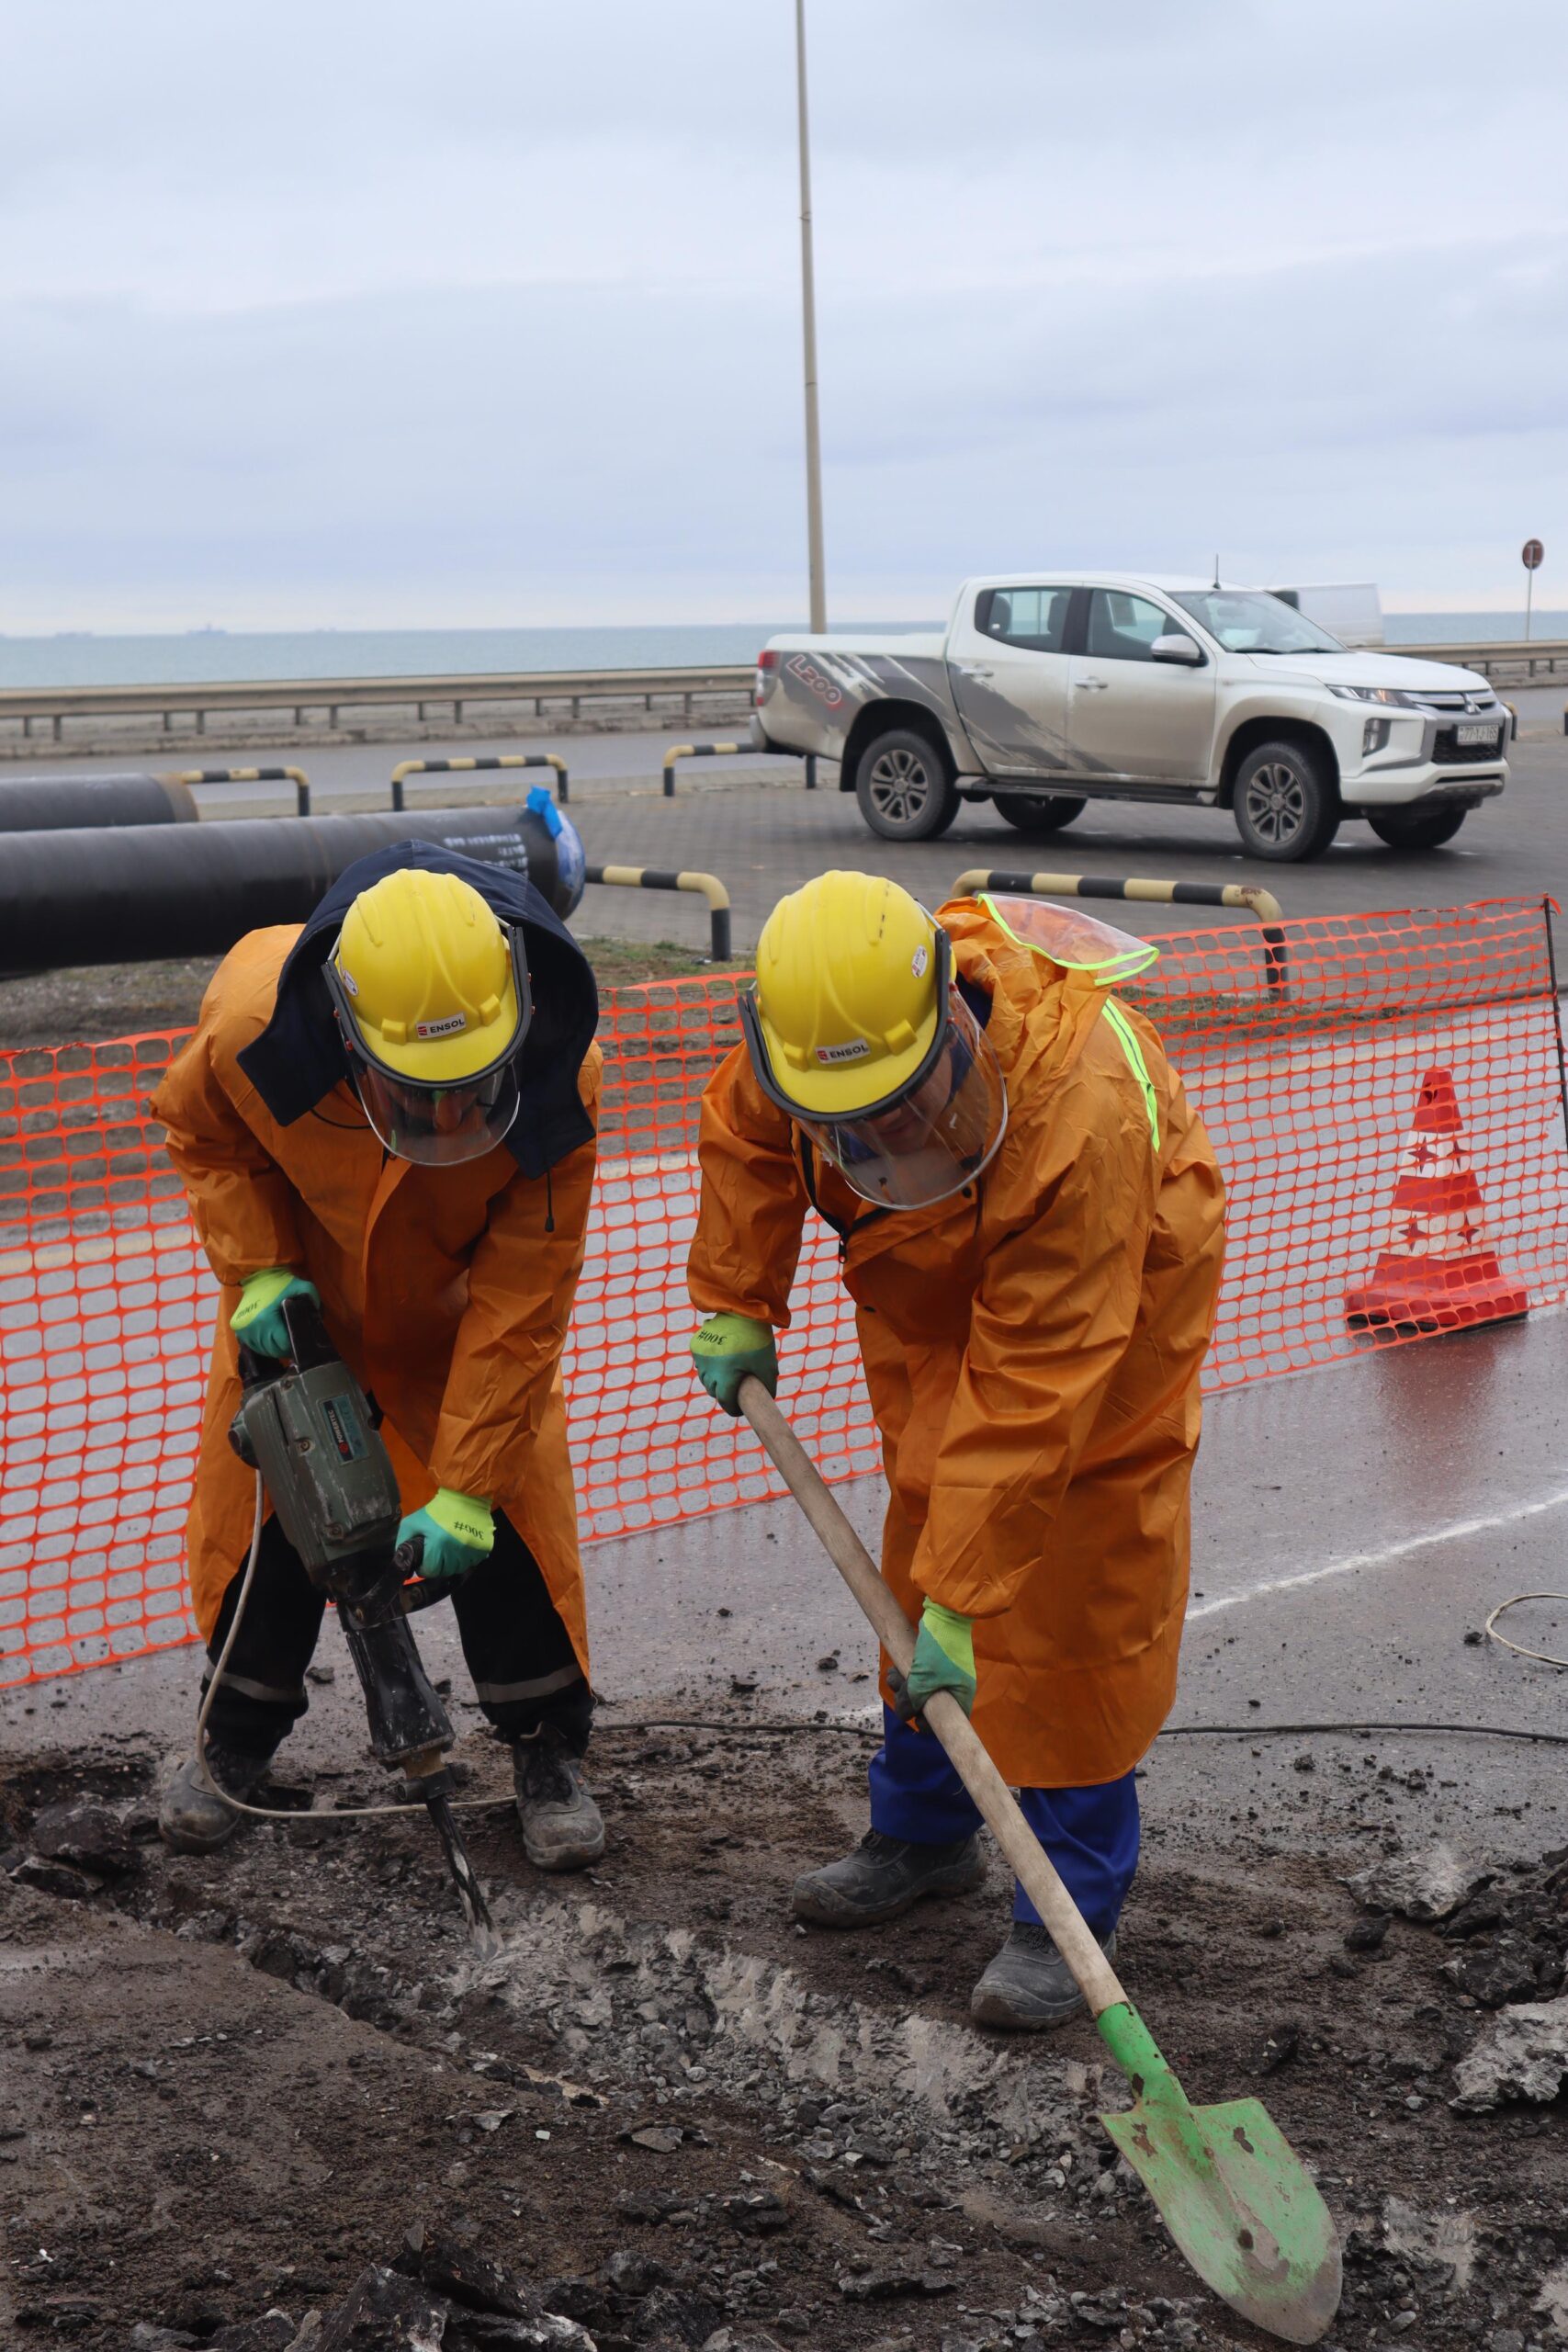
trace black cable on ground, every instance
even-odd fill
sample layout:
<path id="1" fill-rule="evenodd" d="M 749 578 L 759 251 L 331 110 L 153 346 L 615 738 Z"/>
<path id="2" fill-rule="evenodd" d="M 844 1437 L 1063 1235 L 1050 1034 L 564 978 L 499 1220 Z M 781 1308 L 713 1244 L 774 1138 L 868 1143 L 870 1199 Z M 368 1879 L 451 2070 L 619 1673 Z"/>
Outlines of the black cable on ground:
<path id="1" fill-rule="evenodd" d="M 1222 1724 L 1184 1724 L 1167 1726 L 1158 1736 L 1161 1739 L 1183 1736 L 1263 1737 L 1325 1736 L 1353 1737 L 1378 1736 L 1427 1735 L 1480 1736 L 1568 1747 L 1568 1734 L 1485 1724 L 1413 1721 L 1409 1722 L 1324 1722 Z M 882 1739 L 881 1725 L 809 1720 L 745 1722 L 687 1718 L 605 1721 L 600 1729 L 645 1732 L 687 1730 L 737 1736 L 792 1736 L 802 1733 Z"/>

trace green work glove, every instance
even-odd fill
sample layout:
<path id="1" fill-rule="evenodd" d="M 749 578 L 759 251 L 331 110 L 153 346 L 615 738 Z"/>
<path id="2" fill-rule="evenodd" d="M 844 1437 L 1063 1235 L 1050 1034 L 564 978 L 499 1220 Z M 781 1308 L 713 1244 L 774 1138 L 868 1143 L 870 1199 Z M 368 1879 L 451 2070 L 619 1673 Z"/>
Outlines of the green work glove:
<path id="1" fill-rule="evenodd" d="M 491 1507 L 487 1501 L 443 1487 L 424 1508 L 404 1517 L 399 1526 L 397 1543 L 400 1548 L 418 1537 L 423 1548 L 413 1566 L 426 1577 L 441 1578 L 461 1575 L 487 1557 L 494 1546 L 494 1526 Z"/>
<path id="2" fill-rule="evenodd" d="M 739 1416 L 739 1389 L 741 1379 L 749 1374 L 759 1379 L 771 1395 L 776 1395 L 779 1365 L 771 1326 L 737 1314 L 721 1312 L 711 1317 L 693 1336 L 690 1346 L 699 1380 L 705 1390 L 732 1417 Z"/>
<path id="3" fill-rule="evenodd" d="M 285 1299 L 304 1295 L 319 1307 L 320 1295 L 315 1284 L 284 1268 L 273 1268 L 250 1275 L 243 1285 L 240 1302 L 231 1318 L 231 1327 L 237 1339 L 254 1353 L 280 1360 L 288 1357 L 291 1344 L 280 1308 Z"/>
<path id="4" fill-rule="evenodd" d="M 971 1621 L 928 1598 L 924 1603 L 913 1659 L 907 1678 L 889 1673 L 897 1709 L 906 1722 L 914 1722 L 935 1690 L 947 1690 L 956 1697 L 967 1716 L 972 1713 L 976 1688 Z"/>

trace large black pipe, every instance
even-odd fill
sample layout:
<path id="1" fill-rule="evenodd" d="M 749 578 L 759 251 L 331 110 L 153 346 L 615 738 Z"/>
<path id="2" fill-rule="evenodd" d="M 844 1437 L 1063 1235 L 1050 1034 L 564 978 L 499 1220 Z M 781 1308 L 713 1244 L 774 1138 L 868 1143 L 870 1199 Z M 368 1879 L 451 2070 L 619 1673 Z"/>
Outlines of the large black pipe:
<path id="1" fill-rule="evenodd" d="M 278 818 L 140 829 L 39 831 L 8 836 L 0 851 L 0 969 L 11 975 L 69 967 L 221 953 L 255 927 L 304 922 L 340 871 L 361 856 L 415 838 L 524 873 L 563 919 L 581 898 L 584 861 L 581 839 L 561 811 L 482 808 L 301 819 Z"/>
<path id="2" fill-rule="evenodd" d="M 0 778 L 0 832 L 13 832 L 193 823 L 200 814 L 189 787 L 174 776 L 130 773 L 107 775 Z"/>

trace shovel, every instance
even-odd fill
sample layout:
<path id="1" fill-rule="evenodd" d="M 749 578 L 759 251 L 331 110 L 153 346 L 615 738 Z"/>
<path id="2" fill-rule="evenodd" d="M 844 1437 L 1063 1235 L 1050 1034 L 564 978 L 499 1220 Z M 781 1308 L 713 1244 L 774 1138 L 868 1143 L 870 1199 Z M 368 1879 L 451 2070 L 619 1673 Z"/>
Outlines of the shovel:
<path id="1" fill-rule="evenodd" d="M 1143 2179 L 1179 2249 L 1210 2288 L 1245 2319 L 1292 2345 L 1319 2342 L 1333 2322 L 1341 2293 L 1341 2251 L 1334 2222 L 1311 2176 L 1259 2100 L 1193 2108 L 1125 1992 L 954 1696 L 941 1690 L 922 1706 L 922 1721 L 940 1741 L 1075 1978 L 1109 2052 L 1132 2086 L 1133 2108 L 1100 2118 L 1122 2154 Z M 907 1674 L 913 1658 L 916 1633 L 777 1406 L 759 1381 L 749 1376 L 739 1384 L 739 1405 L 896 1666 Z"/>

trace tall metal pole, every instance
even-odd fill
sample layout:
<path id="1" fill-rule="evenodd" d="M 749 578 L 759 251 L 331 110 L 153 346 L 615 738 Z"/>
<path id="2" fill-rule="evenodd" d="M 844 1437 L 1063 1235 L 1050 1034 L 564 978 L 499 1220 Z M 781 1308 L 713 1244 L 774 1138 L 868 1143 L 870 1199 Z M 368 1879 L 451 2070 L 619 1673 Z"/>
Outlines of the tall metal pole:
<path id="1" fill-rule="evenodd" d="M 805 412 L 810 628 L 814 634 L 827 630 L 824 566 L 811 196 L 810 191 L 805 12 L 805 0 L 795 0 Z"/>

